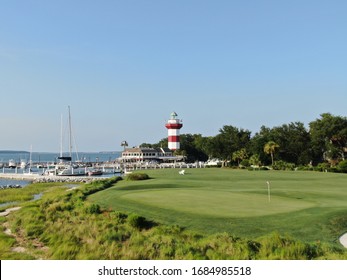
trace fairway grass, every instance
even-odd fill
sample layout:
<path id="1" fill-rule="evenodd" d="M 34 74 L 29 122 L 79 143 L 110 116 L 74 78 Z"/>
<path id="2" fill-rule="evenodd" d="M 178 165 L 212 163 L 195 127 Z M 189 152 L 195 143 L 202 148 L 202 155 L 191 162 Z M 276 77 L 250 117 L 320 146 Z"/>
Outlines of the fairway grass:
<path id="1" fill-rule="evenodd" d="M 224 169 L 186 169 L 186 176 L 179 175 L 177 169 L 161 169 L 145 171 L 152 179 L 144 181 L 131 181 L 123 180 L 111 188 L 89 196 L 89 200 L 98 204 L 107 209 L 112 209 L 116 211 L 125 211 L 143 216 L 150 220 L 165 224 L 175 224 L 199 232 L 212 233 L 227 232 L 236 236 L 251 238 L 258 237 L 274 232 L 295 237 L 304 241 L 323 241 L 337 244 L 339 236 L 347 230 L 347 174 L 307 172 L 255 171 Z M 267 182 L 270 182 L 271 199 L 269 203 Z"/>

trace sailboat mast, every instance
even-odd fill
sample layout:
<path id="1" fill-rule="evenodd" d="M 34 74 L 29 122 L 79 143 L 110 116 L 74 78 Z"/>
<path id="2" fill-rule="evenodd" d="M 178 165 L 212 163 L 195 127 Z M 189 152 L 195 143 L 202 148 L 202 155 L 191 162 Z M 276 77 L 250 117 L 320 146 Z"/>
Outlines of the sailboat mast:
<path id="1" fill-rule="evenodd" d="M 63 116 L 61 113 L 61 129 L 60 133 L 61 131 L 60 136 L 60 157 L 64 156 L 63 155 Z"/>
<path id="2" fill-rule="evenodd" d="M 32 163 L 32 145 L 31 143 L 30 150 L 29 165 L 29 173 L 31 173 Z"/>
<path id="3" fill-rule="evenodd" d="M 68 106 L 68 110 L 69 122 L 69 155 L 72 159 L 72 136 L 71 121 L 70 106 Z"/>

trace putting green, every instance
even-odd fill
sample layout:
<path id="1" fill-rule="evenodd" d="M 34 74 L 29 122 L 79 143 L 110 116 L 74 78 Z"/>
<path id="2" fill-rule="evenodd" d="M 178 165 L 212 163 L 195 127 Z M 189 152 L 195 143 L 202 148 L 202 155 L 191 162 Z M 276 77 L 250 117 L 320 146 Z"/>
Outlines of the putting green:
<path id="1" fill-rule="evenodd" d="M 301 200 L 278 196 L 271 196 L 270 203 L 267 195 L 243 192 L 232 192 L 212 190 L 179 189 L 163 189 L 165 190 L 138 191 L 134 191 L 120 195 L 122 199 L 142 204 L 175 211 L 200 215 L 206 216 L 223 217 L 247 217 L 262 216 L 296 211 L 316 206 L 313 203 Z"/>

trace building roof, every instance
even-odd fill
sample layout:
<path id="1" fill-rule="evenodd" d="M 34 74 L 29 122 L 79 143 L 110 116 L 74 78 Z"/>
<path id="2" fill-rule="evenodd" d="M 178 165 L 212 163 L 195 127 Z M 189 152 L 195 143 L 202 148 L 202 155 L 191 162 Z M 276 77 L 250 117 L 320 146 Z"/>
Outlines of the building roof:
<path id="1" fill-rule="evenodd" d="M 172 153 L 172 151 L 168 148 L 157 148 L 141 147 L 138 147 L 134 148 L 128 148 L 123 152 L 138 153 L 156 153 L 154 152 L 161 153 Z"/>
<path id="2" fill-rule="evenodd" d="M 127 148 L 123 151 L 126 152 L 141 152 L 142 151 L 141 148 L 135 147 L 137 148 Z"/>
<path id="3" fill-rule="evenodd" d="M 161 148 L 161 150 L 165 153 L 173 152 L 168 148 L 166 146 L 165 148 Z"/>

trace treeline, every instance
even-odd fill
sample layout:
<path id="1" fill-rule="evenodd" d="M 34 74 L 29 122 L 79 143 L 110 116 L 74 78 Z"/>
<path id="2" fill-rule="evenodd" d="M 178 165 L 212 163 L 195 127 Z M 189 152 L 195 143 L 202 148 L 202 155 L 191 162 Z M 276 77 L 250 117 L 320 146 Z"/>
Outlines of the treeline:
<path id="1" fill-rule="evenodd" d="M 252 165 L 265 166 L 271 165 L 275 168 L 281 169 L 296 166 L 304 166 L 309 167 L 314 166 L 322 168 L 333 168 L 340 165 L 344 165 L 347 149 L 347 117 L 335 116 L 329 113 L 323 113 L 319 118 L 314 121 L 310 122 L 308 129 L 302 122 L 293 122 L 270 128 L 263 125 L 258 132 L 253 135 L 251 131 L 230 125 L 226 125 L 221 128 L 216 136 L 205 137 L 200 134 L 182 134 L 180 138 L 181 145 L 181 149 L 175 153 L 186 156 L 187 162 L 201 161 L 205 161 L 210 158 L 218 158 L 223 160 L 226 165 L 237 166 L 248 166 Z M 149 144 L 145 143 L 140 146 L 160 147 L 168 145 L 166 138 L 155 144 Z"/>

